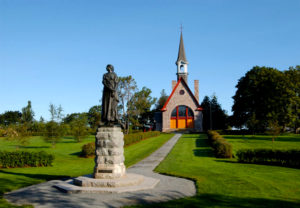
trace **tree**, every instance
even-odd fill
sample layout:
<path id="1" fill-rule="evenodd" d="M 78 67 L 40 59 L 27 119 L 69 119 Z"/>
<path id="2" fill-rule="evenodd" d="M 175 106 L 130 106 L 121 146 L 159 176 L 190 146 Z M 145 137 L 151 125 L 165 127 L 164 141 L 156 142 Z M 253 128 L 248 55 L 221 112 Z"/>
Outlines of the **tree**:
<path id="1" fill-rule="evenodd" d="M 51 143 L 53 148 L 55 148 L 57 142 L 61 140 L 61 138 L 64 134 L 64 131 L 61 125 L 58 123 L 54 121 L 50 121 L 46 123 L 45 127 L 46 131 L 45 130 L 44 138 L 45 142 L 47 142 Z"/>
<path id="2" fill-rule="evenodd" d="M 126 133 L 128 134 L 129 128 L 130 115 L 128 112 L 128 103 L 132 98 L 137 89 L 137 87 L 136 82 L 132 76 L 129 76 L 125 77 L 119 77 L 118 91 L 118 95 L 120 100 L 120 107 L 122 110 L 122 119 L 121 119 L 125 124 L 126 127 L 127 125 L 127 129 Z"/>
<path id="3" fill-rule="evenodd" d="M 291 112 L 291 113 L 287 115 L 289 120 L 290 121 L 289 126 L 294 128 L 294 130 L 295 134 L 300 125 L 300 119 L 299 121 L 300 111 L 300 65 L 299 65 L 295 67 L 290 67 L 289 70 L 285 71 L 284 72 L 284 73 L 287 78 L 287 83 L 289 86 L 290 91 L 291 89 L 291 104 L 289 109 Z"/>
<path id="4" fill-rule="evenodd" d="M 49 107 L 49 111 L 51 115 L 51 121 L 47 122 L 45 126 L 45 135 L 44 139 L 47 143 L 48 142 L 52 143 L 52 147 L 54 148 L 56 144 L 61 138 L 61 137 L 65 135 L 65 131 L 64 127 L 61 122 L 63 118 L 63 113 L 62 115 L 63 110 L 60 104 L 57 108 L 54 104 L 50 103 Z"/>
<path id="5" fill-rule="evenodd" d="M 72 136 L 74 136 L 76 141 L 79 142 L 81 142 L 85 136 L 86 137 L 88 135 L 87 124 L 88 119 L 87 118 L 86 114 L 79 114 L 79 116 L 73 119 L 70 125 L 71 125 L 71 132 Z"/>
<path id="6" fill-rule="evenodd" d="M 83 116 L 87 116 L 87 113 L 83 112 L 84 113 L 77 113 L 67 114 L 67 116 L 63 118 L 63 123 L 68 124 L 70 124 L 75 120 L 82 118 L 82 114 Z"/>
<path id="7" fill-rule="evenodd" d="M 8 126 L 13 124 L 17 124 L 21 121 L 22 113 L 18 111 L 6 111 L 5 113 L 1 114 L 0 115 L 0 125 Z"/>
<path id="8" fill-rule="evenodd" d="M 237 90 L 233 97 L 234 101 L 234 104 L 232 108 L 234 125 L 238 127 L 246 126 L 248 121 L 252 119 L 254 114 L 258 123 L 256 126 L 259 127 L 256 131 L 262 132 L 266 131 L 270 121 L 274 120 L 278 121 L 279 126 L 282 126 L 283 129 L 291 123 L 293 119 L 293 101 L 297 96 L 293 91 L 288 76 L 286 76 L 286 72 L 282 72 L 273 68 L 255 66 L 241 78 L 236 86 Z M 297 76 L 299 77 L 299 72 Z"/>
<path id="9" fill-rule="evenodd" d="M 140 127 L 141 127 L 149 122 L 149 120 L 153 119 L 153 115 L 151 115 L 151 110 L 150 110 L 152 106 L 156 102 L 156 98 L 152 98 L 150 95 L 152 91 L 148 88 L 147 87 L 143 87 L 141 91 L 136 92 L 128 103 L 128 113 L 130 116 L 130 121 L 132 122 L 133 126 Z"/>
<path id="10" fill-rule="evenodd" d="M 281 131 L 281 127 L 278 125 L 278 121 L 274 120 L 270 120 L 269 122 L 268 129 L 267 133 L 272 136 L 272 149 L 275 141 L 275 140 L 279 135 Z"/>
<path id="11" fill-rule="evenodd" d="M 222 109 L 220 104 L 219 104 L 216 96 L 214 94 L 211 98 L 211 99 L 207 96 L 205 96 L 201 104 L 201 106 L 203 109 L 203 129 L 205 130 L 214 129 L 212 130 L 221 129 L 225 129 L 228 127 L 228 123 L 227 121 L 228 117 L 225 110 Z"/>
<path id="12" fill-rule="evenodd" d="M 29 143 L 29 139 L 31 135 L 31 134 L 28 128 L 28 123 L 21 123 L 23 124 L 12 125 L 8 126 L 5 132 L 5 133 L 7 140 L 13 141 L 17 143 L 16 148 L 17 149 L 19 149 L 20 145 L 24 146 L 28 144 Z"/>
<path id="13" fill-rule="evenodd" d="M 157 102 L 155 107 L 156 109 L 157 110 L 158 110 L 162 109 L 169 96 L 166 94 L 165 89 L 163 89 L 160 94 L 160 97 Z"/>
<path id="14" fill-rule="evenodd" d="M 248 120 L 247 120 L 246 124 L 247 128 L 251 131 L 254 136 L 255 134 L 259 129 L 259 120 L 256 119 L 256 116 L 254 112 Z"/>
<path id="15" fill-rule="evenodd" d="M 28 101 L 28 103 L 26 107 L 22 108 L 22 122 L 26 123 L 30 123 L 33 122 L 34 118 L 34 113 L 32 109 L 31 102 L 32 101 Z"/>
<path id="16" fill-rule="evenodd" d="M 87 115 L 88 122 L 91 128 L 95 130 L 98 126 L 101 120 L 101 107 L 100 105 L 96 105 L 92 107 L 91 107 L 88 112 Z"/>
<path id="17" fill-rule="evenodd" d="M 63 112 L 63 109 L 61 105 L 58 106 L 58 107 L 51 103 L 50 103 L 49 107 L 49 111 L 51 115 L 51 121 L 54 121 L 61 122 L 64 116 L 62 112 Z"/>

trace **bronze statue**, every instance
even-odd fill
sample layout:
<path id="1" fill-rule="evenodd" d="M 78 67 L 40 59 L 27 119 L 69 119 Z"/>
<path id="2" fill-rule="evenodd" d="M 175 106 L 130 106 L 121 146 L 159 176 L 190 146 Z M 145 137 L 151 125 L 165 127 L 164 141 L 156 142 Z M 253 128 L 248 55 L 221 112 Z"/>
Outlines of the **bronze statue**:
<path id="1" fill-rule="evenodd" d="M 101 124 L 107 126 L 111 126 L 115 124 L 119 124 L 119 122 L 117 108 L 119 100 L 117 91 L 118 85 L 118 77 L 114 71 L 114 67 L 112 65 L 108 64 L 106 68 L 107 72 L 103 76 L 103 80 L 102 82 L 104 86 L 103 90 L 102 101 Z"/>

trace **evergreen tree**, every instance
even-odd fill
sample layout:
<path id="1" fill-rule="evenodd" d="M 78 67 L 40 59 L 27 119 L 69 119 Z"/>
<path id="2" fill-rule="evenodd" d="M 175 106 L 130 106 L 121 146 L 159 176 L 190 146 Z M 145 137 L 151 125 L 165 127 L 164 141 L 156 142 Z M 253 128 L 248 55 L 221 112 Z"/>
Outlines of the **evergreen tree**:
<path id="1" fill-rule="evenodd" d="M 157 111 L 161 110 L 163 107 L 169 96 L 166 94 L 165 89 L 163 89 L 160 94 L 160 97 L 157 102 L 155 107 Z"/>
<path id="2" fill-rule="evenodd" d="M 219 104 L 216 96 L 214 94 L 211 99 L 207 96 L 205 96 L 201 104 L 201 106 L 203 109 L 203 128 L 204 130 L 208 130 L 212 129 L 213 130 L 222 129 L 226 129 L 228 126 L 228 117 L 225 110 L 222 109 L 220 104 Z"/>
<path id="3" fill-rule="evenodd" d="M 26 107 L 22 108 L 22 122 L 27 123 L 29 123 L 33 122 L 34 118 L 34 113 L 32 109 L 31 102 L 32 101 L 28 101 L 28 103 Z"/>

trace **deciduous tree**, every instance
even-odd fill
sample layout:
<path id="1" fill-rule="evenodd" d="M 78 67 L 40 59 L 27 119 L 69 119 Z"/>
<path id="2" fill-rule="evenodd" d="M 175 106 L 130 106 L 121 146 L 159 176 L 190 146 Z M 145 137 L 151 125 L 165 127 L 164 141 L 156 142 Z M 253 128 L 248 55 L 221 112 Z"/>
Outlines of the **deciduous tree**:
<path id="1" fill-rule="evenodd" d="M 153 119 L 153 115 L 149 113 L 151 113 L 151 109 L 152 105 L 156 103 L 156 98 L 151 97 L 151 95 L 150 95 L 152 91 L 148 88 L 147 87 L 143 87 L 141 91 L 136 92 L 128 103 L 128 112 L 130 115 L 130 120 L 134 126 L 138 127 L 142 127 L 143 125 L 148 123 L 150 119 Z"/>
<path id="2" fill-rule="evenodd" d="M 122 120 L 125 124 L 126 127 L 127 125 L 127 129 L 126 133 L 128 133 L 129 129 L 129 125 L 130 115 L 128 112 L 128 103 L 132 98 L 137 89 L 137 85 L 136 82 L 132 76 L 127 76 L 125 77 L 119 77 L 118 94 L 120 101 L 120 107 L 122 110 Z"/>
<path id="3" fill-rule="evenodd" d="M 291 69 L 288 71 L 282 72 L 276 69 L 267 67 L 261 67 L 255 66 L 241 78 L 236 86 L 237 90 L 233 97 L 234 101 L 234 104 L 232 108 L 234 125 L 238 127 L 246 126 L 255 113 L 256 120 L 260 123 L 256 125 L 260 128 L 257 130 L 262 132 L 266 130 L 270 122 L 274 120 L 278 121 L 278 125 L 285 129 L 285 127 L 290 126 L 293 122 L 293 126 L 297 126 L 296 121 L 299 114 L 298 110 L 296 110 L 299 103 L 299 96 L 297 88 L 299 89 L 299 67 L 296 69 Z"/>

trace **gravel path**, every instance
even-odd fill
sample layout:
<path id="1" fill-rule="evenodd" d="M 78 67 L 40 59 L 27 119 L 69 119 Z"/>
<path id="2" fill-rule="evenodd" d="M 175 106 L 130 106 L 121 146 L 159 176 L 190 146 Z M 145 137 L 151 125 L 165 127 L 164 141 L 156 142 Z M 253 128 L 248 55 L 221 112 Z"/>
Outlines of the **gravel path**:
<path id="1" fill-rule="evenodd" d="M 69 194 L 63 193 L 52 187 L 60 181 L 55 180 L 31 186 L 5 194 L 4 197 L 11 203 L 20 205 L 23 204 L 31 204 L 37 208 L 55 208 L 78 207 L 82 208 L 101 207 L 121 207 L 127 205 L 150 203 L 166 201 L 180 198 L 188 196 L 192 196 L 196 194 L 196 190 L 194 182 L 186 179 L 162 175 L 157 173 L 153 172 L 154 168 L 164 159 L 181 136 L 181 134 L 177 134 L 173 137 L 159 149 L 151 155 L 135 165 L 126 170 L 127 172 L 140 174 L 155 178 L 160 179 L 159 184 L 153 189 L 143 191 L 114 194 Z"/>

